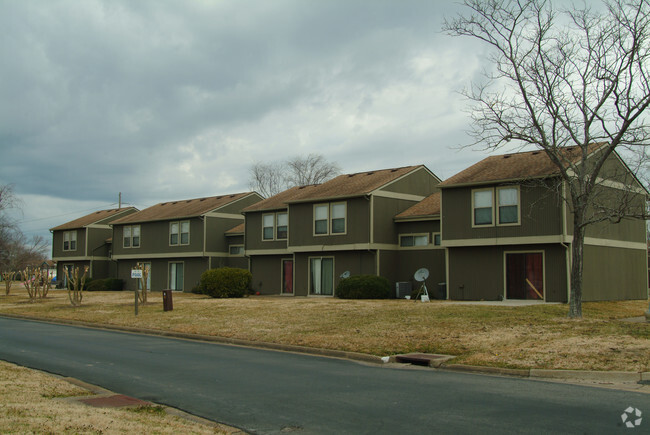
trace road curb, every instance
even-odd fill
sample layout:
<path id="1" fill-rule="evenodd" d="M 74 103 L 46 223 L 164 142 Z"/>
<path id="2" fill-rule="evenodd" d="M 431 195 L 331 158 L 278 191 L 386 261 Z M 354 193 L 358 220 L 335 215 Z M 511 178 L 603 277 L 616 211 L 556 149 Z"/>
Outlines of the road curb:
<path id="1" fill-rule="evenodd" d="M 95 329 L 111 330 L 132 333 L 136 333 L 198 341 L 203 341 L 221 344 L 311 355 L 352 360 L 360 362 L 384 365 L 387 359 L 379 356 L 354 352 L 257 341 L 205 335 L 181 333 L 177 332 L 88 322 L 62 319 L 50 319 L 16 314 L 0 313 L 0 317 L 12 318 L 73 326 L 80 326 Z M 518 369 L 443 363 L 435 369 L 459 372 L 536 379 L 613 382 L 650 383 L 650 372 L 598 371 L 571 370 L 527 369 Z"/>

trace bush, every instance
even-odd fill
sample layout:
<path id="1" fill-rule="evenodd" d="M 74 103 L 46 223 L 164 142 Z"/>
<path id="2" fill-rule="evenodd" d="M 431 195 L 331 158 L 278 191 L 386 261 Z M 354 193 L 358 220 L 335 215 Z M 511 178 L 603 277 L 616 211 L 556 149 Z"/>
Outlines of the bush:
<path id="1" fill-rule="evenodd" d="M 107 290 L 110 291 L 122 291 L 124 288 L 124 280 L 116 278 L 108 278 L 104 280 L 106 281 L 105 285 Z"/>
<path id="2" fill-rule="evenodd" d="M 105 279 L 87 279 L 84 286 L 84 291 L 119 291 L 123 290 L 124 286 L 124 280 L 120 279 L 112 278 Z"/>
<path id="3" fill-rule="evenodd" d="M 252 278 L 251 274 L 248 270 L 235 268 L 223 267 L 221 268 L 208 270 L 201 275 L 199 286 L 199 291 L 204 294 L 208 295 L 215 298 L 229 298 L 242 297 L 247 294 L 249 289 Z"/>
<path id="4" fill-rule="evenodd" d="M 369 275 L 360 275 L 342 279 L 339 283 L 336 289 L 336 296 L 343 299 L 385 299 L 389 298 L 391 294 L 389 281 L 385 278 L 379 276 Z"/>

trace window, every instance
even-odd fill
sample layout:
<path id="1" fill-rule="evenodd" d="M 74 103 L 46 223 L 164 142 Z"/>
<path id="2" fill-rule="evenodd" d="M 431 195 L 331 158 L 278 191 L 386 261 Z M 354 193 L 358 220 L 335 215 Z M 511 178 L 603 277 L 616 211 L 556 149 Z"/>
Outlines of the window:
<path id="1" fill-rule="evenodd" d="M 340 234 L 346 234 L 346 203 L 342 203 L 322 204 L 314 205 L 314 234 L 317 235 Z"/>
<path id="2" fill-rule="evenodd" d="M 288 213 L 278 213 L 276 216 L 277 225 L 276 232 L 276 239 L 280 240 L 287 239 L 288 231 Z"/>
<path id="3" fill-rule="evenodd" d="M 429 238 L 427 234 L 422 235 L 400 235 L 400 246 L 404 247 L 425 246 L 429 244 Z"/>
<path id="4" fill-rule="evenodd" d="M 131 226 L 125 226 L 123 230 L 123 247 L 126 248 L 131 248 L 129 247 L 135 248 L 140 247 L 140 225 L 133 225 Z"/>
<path id="5" fill-rule="evenodd" d="M 272 214 L 266 214 L 268 215 L 263 215 L 263 240 L 273 240 L 274 228 L 274 220 L 275 216 Z"/>
<path id="6" fill-rule="evenodd" d="M 312 295 L 333 295 L 334 271 L 334 258 L 310 258 L 310 291 Z"/>
<path id="7" fill-rule="evenodd" d="M 440 246 L 441 244 L 441 234 L 439 233 L 435 233 L 433 236 L 434 245 L 436 246 Z"/>
<path id="8" fill-rule="evenodd" d="M 503 187 L 497 188 L 498 204 L 498 224 L 515 224 L 519 223 L 519 189 L 516 187 Z"/>
<path id="9" fill-rule="evenodd" d="M 243 256 L 244 254 L 244 246 L 242 245 L 230 245 L 229 247 L 229 251 L 230 255 L 239 256 Z"/>
<path id="10" fill-rule="evenodd" d="M 473 198 L 473 226 L 489 225 L 493 225 L 493 193 L 492 189 L 485 189 L 481 190 L 476 190 L 472 192 Z"/>
<path id="11" fill-rule="evenodd" d="M 169 264 L 169 275 L 168 279 L 169 285 L 169 289 L 174 290 L 178 290 L 182 291 L 184 287 L 183 285 L 184 279 L 184 266 L 182 262 L 173 262 Z"/>
<path id="12" fill-rule="evenodd" d="M 77 232 L 75 231 L 67 231 L 63 233 L 63 251 L 74 251 L 76 250 L 77 240 Z"/>
<path id="13" fill-rule="evenodd" d="M 170 245 L 185 245 L 189 244 L 190 228 L 189 221 L 183 221 L 179 222 L 170 222 Z"/>
<path id="14" fill-rule="evenodd" d="M 328 217 L 329 205 L 318 205 L 314 207 L 314 234 L 328 234 Z"/>

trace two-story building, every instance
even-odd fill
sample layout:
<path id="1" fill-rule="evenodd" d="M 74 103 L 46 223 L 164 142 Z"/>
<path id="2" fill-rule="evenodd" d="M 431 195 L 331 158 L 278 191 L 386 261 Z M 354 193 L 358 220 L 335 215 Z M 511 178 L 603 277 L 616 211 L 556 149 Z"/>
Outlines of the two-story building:
<path id="1" fill-rule="evenodd" d="M 565 200 L 568 190 L 559 176 L 559 170 L 543 151 L 531 151 L 489 157 L 464 170 L 441 183 L 442 245 L 447 249 L 447 284 L 450 299 L 467 300 L 533 299 L 550 302 L 565 302 L 569 301 L 572 233 L 572 213 Z M 647 297 L 648 277 L 645 271 L 647 256 L 645 220 L 637 219 L 624 219 L 617 223 L 606 221 L 587 227 L 584 251 L 583 301 L 604 300 L 643 299 Z M 648 193 L 616 153 L 609 157 L 601 174 L 604 178 L 598 191 L 598 200 L 614 200 L 632 189 L 632 198 L 639 210 L 643 210 Z M 567 162 L 577 163 L 581 155 L 580 148 L 567 148 L 565 154 Z M 590 151 L 597 154 L 599 147 L 593 146 Z"/>
<path id="2" fill-rule="evenodd" d="M 243 233 L 229 232 L 245 222 L 241 210 L 261 200 L 261 196 L 253 191 L 235 194 L 175 201 L 163 202 L 113 222 L 113 258 L 117 263 L 117 277 L 124 280 L 126 289 L 134 289 L 140 282 L 131 278 L 131 271 L 139 262 L 150 269 L 147 288 L 155 290 L 171 289 L 179 291 L 190 290 L 198 284 L 201 275 L 205 270 L 225 266 L 247 268 L 247 262 L 243 253 Z"/>
<path id="3" fill-rule="evenodd" d="M 85 266 L 89 267 L 89 277 L 97 279 L 108 278 L 115 272 L 111 267 L 111 248 L 112 228 L 110 224 L 114 221 L 137 212 L 137 208 L 130 207 L 97 211 L 50 229 L 53 235 L 52 252 L 52 260 L 57 263 L 57 280 L 65 285 L 65 275 L 62 269 L 66 268 L 70 272 L 75 266 L 83 270 Z"/>
<path id="4" fill-rule="evenodd" d="M 413 265 L 399 266 L 400 240 L 399 227 L 394 220 L 396 216 L 435 192 L 440 179 L 424 166 L 420 165 L 342 175 L 322 184 L 291 188 L 245 209 L 245 250 L 253 277 L 253 290 L 266 294 L 332 296 L 342 274 L 360 275 L 365 274 L 384 276 L 392 282 L 402 279 L 411 279 L 413 272 L 423 265 L 421 259 L 413 259 Z M 427 229 L 428 236 L 427 245 L 432 245 L 434 240 L 433 229 Z M 412 235 L 412 228 L 403 229 Z"/>

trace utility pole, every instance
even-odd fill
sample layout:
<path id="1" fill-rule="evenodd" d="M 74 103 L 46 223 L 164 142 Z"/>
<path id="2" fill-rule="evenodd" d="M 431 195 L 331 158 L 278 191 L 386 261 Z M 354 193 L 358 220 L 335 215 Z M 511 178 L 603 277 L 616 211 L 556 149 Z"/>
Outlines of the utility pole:
<path id="1" fill-rule="evenodd" d="M 121 209 L 122 200 L 122 196 L 121 192 L 119 192 L 118 199 L 118 209 Z"/>

